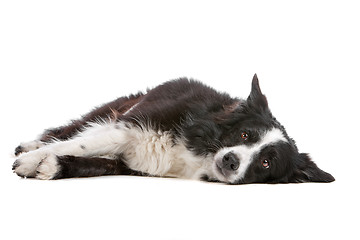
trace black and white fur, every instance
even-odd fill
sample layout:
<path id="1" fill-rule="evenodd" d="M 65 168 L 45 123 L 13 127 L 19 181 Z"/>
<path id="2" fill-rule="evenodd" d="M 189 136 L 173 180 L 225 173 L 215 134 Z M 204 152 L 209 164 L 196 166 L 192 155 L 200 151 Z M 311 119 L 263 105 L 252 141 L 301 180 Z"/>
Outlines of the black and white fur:
<path id="1" fill-rule="evenodd" d="M 34 177 L 40 179 L 52 179 L 109 175 L 142 175 L 172 177 L 222 182 L 231 184 L 252 183 L 326 182 L 332 182 L 335 178 L 317 167 L 307 154 L 299 153 L 294 141 L 287 134 L 284 128 L 271 114 L 266 97 L 262 94 L 256 74 L 253 79 L 251 93 L 247 99 L 231 98 L 228 94 L 220 93 L 196 81 L 183 78 L 165 83 L 147 92 L 120 98 L 96 109 L 78 120 L 72 121 L 69 125 L 45 131 L 38 140 L 22 144 L 16 148 L 15 153 L 18 158 L 13 165 L 14 172 L 21 177 Z"/>

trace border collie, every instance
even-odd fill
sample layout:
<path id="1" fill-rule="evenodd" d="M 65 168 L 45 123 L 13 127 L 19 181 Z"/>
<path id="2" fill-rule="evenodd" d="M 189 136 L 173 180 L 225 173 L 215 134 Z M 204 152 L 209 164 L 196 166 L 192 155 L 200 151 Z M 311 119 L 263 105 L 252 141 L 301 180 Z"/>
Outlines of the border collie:
<path id="1" fill-rule="evenodd" d="M 308 154 L 299 153 L 294 140 L 288 136 L 284 128 L 270 112 L 266 97 L 262 94 L 256 74 L 254 74 L 251 92 L 247 99 L 233 98 L 227 94 L 218 92 L 194 80 L 183 78 L 166 83 L 146 92 L 119 98 L 98 108 L 65 126 L 47 130 L 37 140 L 21 144 L 15 150 L 15 154 L 18 158 L 13 165 L 14 172 L 21 177 L 34 177 L 38 179 L 54 179 L 108 175 L 140 175 L 196 179 L 233 184 L 266 183 L 331 182 L 335 180 L 330 174 L 323 171 L 311 160 Z"/>

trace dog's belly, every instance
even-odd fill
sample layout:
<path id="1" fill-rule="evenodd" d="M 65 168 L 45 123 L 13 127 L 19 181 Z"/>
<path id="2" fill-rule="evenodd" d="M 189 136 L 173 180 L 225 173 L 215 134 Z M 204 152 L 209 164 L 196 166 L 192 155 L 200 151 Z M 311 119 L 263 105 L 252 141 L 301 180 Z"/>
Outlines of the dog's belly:
<path id="1" fill-rule="evenodd" d="M 169 132 L 157 132 L 151 129 L 146 130 L 142 130 L 136 127 L 126 129 L 126 139 L 127 143 L 123 153 L 127 164 L 131 169 L 147 173 L 151 175 L 186 178 L 199 178 L 201 174 L 208 173 L 211 169 L 211 164 L 212 160 L 204 157 L 196 156 L 186 148 L 183 140 L 179 139 L 174 140 Z"/>

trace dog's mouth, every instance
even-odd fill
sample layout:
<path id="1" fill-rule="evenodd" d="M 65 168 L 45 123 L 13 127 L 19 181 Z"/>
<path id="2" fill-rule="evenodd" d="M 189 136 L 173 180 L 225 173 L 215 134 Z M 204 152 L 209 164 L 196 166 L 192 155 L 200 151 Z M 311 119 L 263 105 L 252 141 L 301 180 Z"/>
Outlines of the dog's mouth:
<path id="1" fill-rule="evenodd" d="M 217 173 L 220 173 L 225 179 L 226 177 L 226 175 L 221 167 L 220 167 L 218 162 L 215 163 Z"/>

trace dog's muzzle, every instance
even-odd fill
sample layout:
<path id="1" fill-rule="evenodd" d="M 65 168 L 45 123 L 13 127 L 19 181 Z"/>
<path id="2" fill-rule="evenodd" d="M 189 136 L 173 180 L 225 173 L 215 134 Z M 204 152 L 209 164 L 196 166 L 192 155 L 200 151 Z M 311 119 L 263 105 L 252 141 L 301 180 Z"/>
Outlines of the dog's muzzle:
<path id="1" fill-rule="evenodd" d="M 234 153 L 230 151 L 224 155 L 220 158 L 215 159 L 214 170 L 217 177 L 220 181 L 228 182 L 232 182 L 234 181 L 239 169 L 240 165 L 240 160 L 238 156 Z"/>

